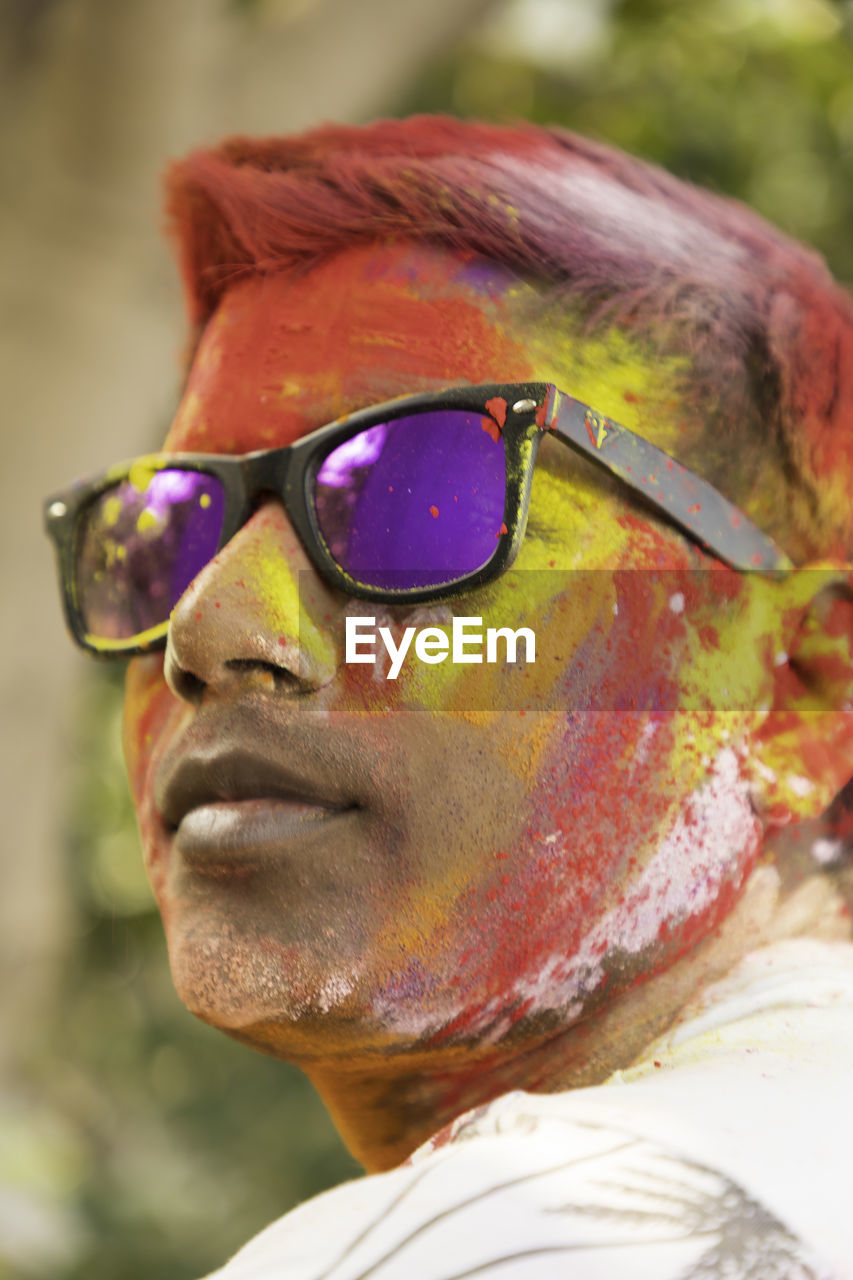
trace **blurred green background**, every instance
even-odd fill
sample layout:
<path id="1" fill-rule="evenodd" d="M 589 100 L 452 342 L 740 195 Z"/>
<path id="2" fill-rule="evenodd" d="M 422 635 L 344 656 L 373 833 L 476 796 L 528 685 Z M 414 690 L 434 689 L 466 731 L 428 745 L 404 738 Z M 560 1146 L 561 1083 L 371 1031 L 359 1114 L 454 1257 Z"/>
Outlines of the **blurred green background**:
<path id="1" fill-rule="evenodd" d="M 230 1042 L 184 1013 L 171 989 L 161 930 L 142 871 L 119 751 L 121 672 L 81 664 L 73 668 L 74 693 L 66 721 L 64 749 L 70 762 L 53 787 L 63 807 L 63 841 L 53 878 L 64 902 L 51 977 L 17 1054 L 7 1054 L 9 1082 L 0 1095 L 0 1261 L 10 1275 L 58 1280 L 190 1280 L 217 1265 L 252 1234 L 306 1196 L 358 1172 L 301 1075 Z M 405 50 L 389 54 L 368 26 L 376 6 L 366 6 L 361 59 L 375 59 L 382 101 L 355 92 L 350 103 L 311 107 L 316 118 L 437 111 L 502 120 L 520 118 L 563 125 L 619 145 L 704 185 L 742 198 L 789 232 L 818 246 L 842 281 L 853 277 L 853 5 L 820 0 L 610 0 L 505 0 L 456 6 L 454 20 L 421 36 L 426 4 L 396 0 L 407 19 Z M 109 23 L 107 5 L 64 0 L 8 4 L 0 17 L 6 56 L 23 99 L 48 33 L 54 61 L 91 34 L 84 24 Z M 340 38 L 335 2 L 193 1 L 198 23 L 224 23 L 250 50 L 241 74 L 252 77 L 252 53 L 271 31 L 286 41 L 311 22 L 318 53 Z M 262 118 L 268 130 L 303 125 L 291 105 L 295 85 L 270 82 Z M 215 117 L 191 118 L 184 135 L 201 140 L 228 128 L 228 98 Z M 153 446 L 164 427 L 165 403 L 143 425 Z M 151 3 L 166 40 L 173 28 L 167 7 Z M 195 49 L 192 40 L 174 53 L 178 69 Z M 115 457 L 134 451 L 117 428 Z M 81 152 L 81 182 L 91 177 L 91 163 Z M 166 299 L 177 323 L 179 302 L 173 292 Z M 390 55 L 396 75 L 379 75 Z M 38 108 L 60 112 L 60 99 Z M 94 175 L 108 191 L 111 175 Z"/>

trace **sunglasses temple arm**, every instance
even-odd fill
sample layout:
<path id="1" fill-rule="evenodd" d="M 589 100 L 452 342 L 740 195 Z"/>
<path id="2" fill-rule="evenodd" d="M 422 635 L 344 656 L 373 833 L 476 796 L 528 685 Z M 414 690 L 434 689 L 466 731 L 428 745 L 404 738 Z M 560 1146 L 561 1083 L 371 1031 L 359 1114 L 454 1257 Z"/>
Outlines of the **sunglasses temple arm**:
<path id="1" fill-rule="evenodd" d="M 562 441 L 617 477 L 626 485 L 724 563 L 741 571 L 783 571 L 794 567 L 784 552 L 745 515 L 710 484 L 640 436 L 560 391 L 550 387 L 545 406 L 545 425 Z"/>

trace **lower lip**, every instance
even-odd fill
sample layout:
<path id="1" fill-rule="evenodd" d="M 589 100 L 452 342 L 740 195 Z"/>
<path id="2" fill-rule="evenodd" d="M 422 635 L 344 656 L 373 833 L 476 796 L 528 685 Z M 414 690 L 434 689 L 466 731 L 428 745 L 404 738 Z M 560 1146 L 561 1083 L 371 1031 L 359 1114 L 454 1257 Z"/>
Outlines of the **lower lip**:
<path id="1" fill-rule="evenodd" d="M 354 809 L 333 809 L 304 802 L 263 798 L 252 800 L 210 803 L 191 810 L 182 820 L 175 833 L 173 845 L 185 863 L 197 866 L 206 866 L 262 863 L 281 855 L 290 844 L 328 836 L 330 827 L 343 821 L 354 813 Z"/>

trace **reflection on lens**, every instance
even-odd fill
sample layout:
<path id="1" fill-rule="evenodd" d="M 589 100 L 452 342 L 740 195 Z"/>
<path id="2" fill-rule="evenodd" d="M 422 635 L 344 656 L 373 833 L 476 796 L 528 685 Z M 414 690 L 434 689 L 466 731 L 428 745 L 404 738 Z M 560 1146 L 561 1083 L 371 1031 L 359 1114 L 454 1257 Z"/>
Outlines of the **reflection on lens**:
<path id="1" fill-rule="evenodd" d="M 76 578 L 78 602 L 86 632 L 95 639 L 114 640 L 129 639 L 167 621 L 171 611 L 193 578 L 217 552 L 224 518 L 224 492 L 216 477 L 173 468 L 156 470 L 137 465 L 127 479 L 101 494 L 84 512 L 76 546 Z"/>
<path id="2" fill-rule="evenodd" d="M 389 590 L 400 590 L 452 582 L 483 567 L 494 555 L 504 516 L 506 471 L 504 446 L 494 422 L 478 413 L 456 410 L 434 410 L 374 426 L 342 443 L 326 457 L 314 481 L 314 505 L 319 528 L 333 558 L 357 583 Z"/>

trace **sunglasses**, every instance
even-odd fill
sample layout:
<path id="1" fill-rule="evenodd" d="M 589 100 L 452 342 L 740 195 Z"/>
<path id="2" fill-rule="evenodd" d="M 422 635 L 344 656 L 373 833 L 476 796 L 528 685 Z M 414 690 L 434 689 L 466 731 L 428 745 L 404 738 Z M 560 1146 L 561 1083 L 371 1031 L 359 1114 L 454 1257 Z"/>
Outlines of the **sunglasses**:
<path id="1" fill-rule="evenodd" d="M 770 572 L 794 567 L 782 551 L 717 490 L 643 438 L 547 383 L 524 383 L 464 387 L 399 399 L 360 411 L 318 429 L 292 445 L 243 455 L 156 454 L 119 465 L 45 502 L 46 529 L 55 542 L 67 624 L 78 644 L 96 654 L 127 656 L 165 646 L 170 613 L 195 577 L 247 521 L 264 495 L 275 495 L 282 503 L 314 566 L 330 585 L 365 601 L 412 604 L 449 598 L 489 582 L 512 564 L 524 535 L 535 456 L 546 432 L 603 468 L 718 559 L 736 570 Z"/>

